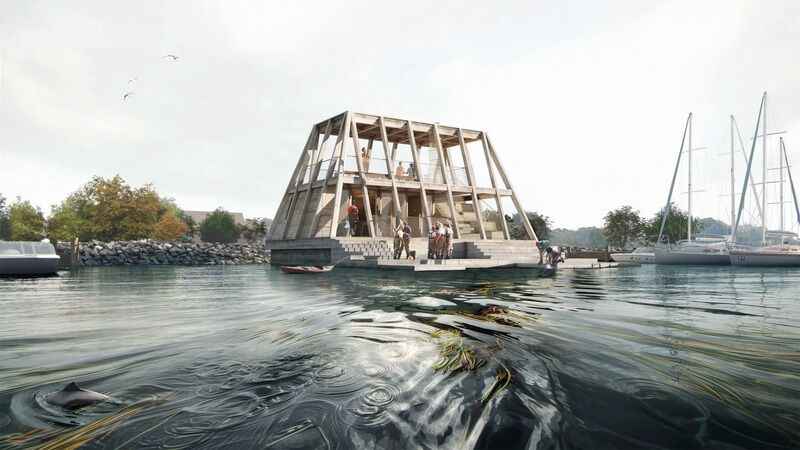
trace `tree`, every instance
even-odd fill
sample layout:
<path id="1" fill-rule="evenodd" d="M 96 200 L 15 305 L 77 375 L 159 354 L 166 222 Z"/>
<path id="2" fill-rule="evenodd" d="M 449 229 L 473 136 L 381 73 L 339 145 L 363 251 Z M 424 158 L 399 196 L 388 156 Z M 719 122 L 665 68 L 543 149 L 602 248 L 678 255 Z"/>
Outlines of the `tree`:
<path id="1" fill-rule="evenodd" d="M 182 209 L 178 207 L 173 198 L 162 197 L 159 202 L 158 216 L 159 220 L 164 217 L 165 214 L 172 213 L 177 219 L 185 224 L 188 228 L 187 235 L 193 235 L 196 231 L 196 224 L 193 218 L 185 213 Z"/>
<path id="2" fill-rule="evenodd" d="M 269 230 L 268 219 L 260 218 L 250 218 L 252 219 L 247 219 L 242 232 L 244 239 L 251 243 L 263 240 Z"/>
<path id="3" fill-rule="evenodd" d="M 199 227 L 201 239 L 207 242 L 215 242 L 230 243 L 234 242 L 239 238 L 240 230 L 236 225 L 233 216 L 227 211 L 220 207 L 207 216 L 201 223 Z"/>
<path id="4" fill-rule="evenodd" d="M 552 219 L 537 212 L 526 211 L 526 215 L 537 236 L 540 240 L 548 239 L 552 225 Z M 517 212 L 512 216 L 506 215 L 505 219 L 508 225 L 509 229 L 510 238 L 516 240 L 524 240 L 531 239 L 528 235 L 523 223 L 521 221 Z"/>
<path id="5" fill-rule="evenodd" d="M 152 236 L 153 238 L 160 241 L 172 241 L 185 235 L 189 232 L 189 228 L 185 223 L 178 219 L 176 215 L 171 212 L 166 212 L 156 224 Z"/>
<path id="6" fill-rule="evenodd" d="M 6 204 L 6 198 L 0 193 L 0 240 L 10 240 L 10 225 L 8 217 L 8 208 Z"/>
<path id="7" fill-rule="evenodd" d="M 17 201 L 9 206 L 8 217 L 10 225 L 10 236 L 11 240 L 27 241 L 37 241 L 43 239 L 45 235 L 45 220 L 41 210 L 37 207 L 34 207 L 28 200 L 24 201 L 18 196 Z"/>
<path id="8" fill-rule="evenodd" d="M 604 234 L 608 241 L 612 246 L 621 247 L 627 246 L 630 241 L 641 237 L 644 229 L 643 221 L 638 211 L 633 209 L 631 206 L 626 205 L 609 212 L 604 216 Z"/>
<path id="9" fill-rule="evenodd" d="M 671 203 L 664 231 L 664 236 L 669 239 L 669 242 L 676 242 L 687 238 L 688 224 L 688 213 Z M 645 230 L 645 234 L 649 237 L 658 237 L 666 206 L 655 213 L 652 219 L 646 223 Z M 693 234 L 702 232 L 705 228 L 705 224 L 695 216 L 692 220 L 693 226 Z"/>
<path id="10" fill-rule="evenodd" d="M 132 188 L 118 175 L 111 179 L 96 177 L 90 182 L 91 202 L 90 212 L 93 238 L 101 240 L 130 240 L 148 237 L 152 234 L 157 218 L 160 198 L 151 185 L 145 185 L 137 189 Z"/>
<path id="11" fill-rule="evenodd" d="M 63 204 L 59 206 L 54 206 L 51 214 L 47 222 L 47 231 L 48 237 L 58 241 L 65 241 L 69 242 L 77 237 L 81 240 L 86 240 L 89 235 L 89 224 L 85 219 L 81 217 L 78 211 Z"/>

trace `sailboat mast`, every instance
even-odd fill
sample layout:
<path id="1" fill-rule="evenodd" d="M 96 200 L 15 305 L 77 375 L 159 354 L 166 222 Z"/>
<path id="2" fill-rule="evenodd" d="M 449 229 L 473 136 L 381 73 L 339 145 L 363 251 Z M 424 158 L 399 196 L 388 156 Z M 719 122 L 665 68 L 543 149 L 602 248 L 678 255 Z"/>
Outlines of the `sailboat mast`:
<path id="1" fill-rule="evenodd" d="M 745 180 L 743 186 L 733 232 L 734 236 L 738 228 L 742 213 L 747 192 L 748 179 L 750 181 L 753 158 L 758 134 L 758 130 L 760 123 L 762 113 L 764 109 L 764 103 L 766 96 L 766 92 L 765 92 L 760 103 L 760 106 L 750 152 L 745 175 Z"/>
<path id="2" fill-rule="evenodd" d="M 780 141 L 781 145 L 779 147 L 779 158 L 780 162 L 779 169 L 779 205 L 780 231 L 785 231 L 784 224 L 784 160 L 781 156 L 783 144 L 783 140 L 781 136 Z"/>
<path id="3" fill-rule="evenodd" d="M 766 143 L 767 135 L 767 127 L 766 92 L 764 95 L 764 113 L 762 131 L 762 200 L 762 211 L 764 211 L 764 218 L 762 221 L 762 243 L 766 244 L 766 236 L 767 232 L 766 219 L 766 208 L 767 186 L 767 182 L 766 178 L 767 172 L 767 162 L 766 158 L 767 154 L 767 147 Z"/>
<path id="4" fill-rule="evenodd" d="M 800 206 L 798 206 L 798 202 L 795 188 L 791 172 L 790 164 L 789 164 L 784 142 L 782 136 L 780 139 L 780 145 L 783 155 L 784 160 L 786 164 L 789 181 L 792 192 L 792 196 L 795 208 L 795 212 L 797 217 L 797 223 L 800 224 Z"/>
<path id="5" fill-rule="evenodd" d="M 664 232 L 665 225 L 671 209 L 671 199 L 680 165 L 681 158 L 684 151 L 684 147 L 686 140 L 687 131 L 692 117 L 692 113 L 689 113 L 682 137 L 679 152 L 674 171 L 668 195 L 667 202 L 662 215 L 662 220 L 657 243 L 660 243 Z"/>
<path id="6" fill-rule="evenodd" d="M 690 114 L 688 134 L 688 167 L 688 211 L 687 234 L 687 240 L 691 242 L 692 232 L 692 154 L 693 150 L 692 143 L 692 125 L 691 116 Z"/>
<path id="7" fill-rule="evenodd" d="M 731 121 L 730 140 L 731 144 L 730 163 L 730 181 L 731 193 L 730 197 L 731 207 L 731 219 L 730 223 L 731 229 L 731 240 L 733 240 L 733 226 L 735 219 L 736 212 L 735 205 L 735 192 L 734 151 L 734 116 L 732 115 L 730 117 Z"/>

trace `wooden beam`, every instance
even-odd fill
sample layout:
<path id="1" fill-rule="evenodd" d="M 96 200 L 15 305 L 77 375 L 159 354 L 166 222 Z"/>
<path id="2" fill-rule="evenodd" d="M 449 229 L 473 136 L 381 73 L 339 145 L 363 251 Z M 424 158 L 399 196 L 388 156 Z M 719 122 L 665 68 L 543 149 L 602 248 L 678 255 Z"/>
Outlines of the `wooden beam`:
<path id="1" fill-rule="evenodd" d="M 307 237 L 312 239 L 316 234 L 316 230 L 319 225 L 319 220 L 323 203 L 324 197 L 327 191 L 327 187 L 332 176 L 332 168 L 337 157 L 337 152 L 340 151 L 343 140 L 344 140 L 341 126 L 336 140 L 324 181 L 321 187 L 321 192 L 314 210 L 314 215 L 309 233 Z M 346 122 L 348 116 L 346 112 L 343 118 L 342 116 L 342 121 Z M 331 119 L 332 128 L 331 133 L 333 129 L 335 118 Z M 322 161 L 320 162 L 320 171 Z"/>
<path id="2" fill-rule="evenodd" d="M 488 145 L 489 151 L 498 169 L 498 171 L 507 189 L 511 190 L 511 197 L 517 211 L 525 229 L 530 239 L 539 240 L 528 219 L 526 212 L 522 206 L 499 158 L 496 153 L 494 148 L 488 135 L 484 133 Z"/>
<path id="3" fill-rule="evenodd" d="M 473 203 L 481 239 L 486 239 L 486 234 L 483 219 L 482 205 L 477 195 L 476 188 L 476 183 L 469 153 L 464 140 L 462 131 L 459 127 L 457 134 L 458 140 L 462 155 L 462 158 L 465 164 L 465 168 L 468 182 L 471 188 Z"/>
<path id="4" fill-rule="evenodd" d="M 353 141 L 357 167 L 361 181 L 361 186 L 365 212 L 370 237 L 376 237 L 374 230 L 374 226 L 370 198 L 369 200 L 368 190 L 366 182 L 366 175 L 362 158 L 360 153 L 358 132 L 356 123 L 352 120 L 351 125 L 351 136 Z"/>
<path id="5" fill-rule="evenodd" d="M 501 224 L 505 239 L 510 240 L 510 235 L 507 223 L 506 222 L 499 190 L 496 183 L 495 177 L 486 134 L 482 132 L 481 137 L 482 145 L 490 177 L 490 180 L 495 193 L 495 197 Z"/>
<path id="6" fill-rule="evenodd" d="M 379 124 L 384 151 L 387 169 L 391 183 L 391 190 L 395 212 L 395 216 L 398 223 L 403 220 L 403 214 L 398 194 L 394 172 L 394 162 L 397 146 L 397 144 L 395 144 L 390 157 L 388 146 L 388 139 L 383 117 L 379 117 Z"/>
<path id="7" fill-rule="evenodd" d="M 321 142 L 316 147 L 313 157 L 313 162 L 309 173 L 308 190 L 302 206 L 300 219 L 294 236 L 295 239 L 300 238 L 302 228 L 306 220 L 308 209 L 313 191 L 313 183 L 318 175 L 319 169 L 319 164 L 322 156 L 326 150 L 327 144 L 329 140 L 332 128 L 332 119 L 326 124 L 325 133 Z M 321 195 L 323 195 L 325 188 L 323 185 Z"/>
<path id="8" fill-rule="evenodd" d="M 446 160 L 438 133 L 438 124 L 433 124 L 434 136 L 434 142 L 439 158 L 442 163 L 441 168 L 442 174 L 445 182 L 447 193 L 447 199 L 450 212 L 453 231 L 455 238 L 460 238 L 460 230 L 458 226 L 458 221 L 456 211 L 454 204 L 450 182 L 448 179 L 446 167 Z"/>
<path id="9" fill-rule="evenodd" d="M 336 185 L 329 237 L 332 239 L 336 238 L 336 234 L 338 225 L 338 218 L 340 210 L 342 190 L 343 183 L 344 161 L 343 154 L 346 152 L 342 149 L 346 147 L 346 141 L 349 136 L 349 132 L 352 115 L 352 113 L 348 111 L 342 128 L 339 134 L 343 138 L 337 155 L 335 159 L 337 171 Z"/>
<path id="10" fill-rule="evenodd" d="M 412 122 L 409 119 L 406 123 L 408 134 L 409 143 L 415 167 L 417 171 L 420 193 L 420 197 L 422 205 L 422 210 L 425 217 L 424 221 L 426 228 L 422 234 L 423 236 L 427 234 L 432 227 L 430 214 L 428 206 L 427 197 L 424 186 L 422 173 L 414 134 Z"/>
<path id="11" fill-rule="evenodd" d="M 305 173 L 306 162 L 309 158 L 309 148 L 312 144 L 316 147 L 316 142 L 319 138 L 319 132 L 316 125 L 313 126 L 305 145 L 299 162 L 294 174 L 294 185 L 293 194 L 289 203 L 285 219 L 285 223 L 281 235 L 281 239 L 286 239 L 288 234 L 289 228 L 296 203 L 297 203 L 298 189 L 304 177 Z"/>

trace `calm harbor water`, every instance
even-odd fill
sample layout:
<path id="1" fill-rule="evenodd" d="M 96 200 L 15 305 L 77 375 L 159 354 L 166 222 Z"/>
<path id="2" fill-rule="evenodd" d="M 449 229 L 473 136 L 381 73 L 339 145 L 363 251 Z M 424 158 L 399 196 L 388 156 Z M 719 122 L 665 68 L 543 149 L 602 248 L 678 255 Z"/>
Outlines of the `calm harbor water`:
<path id="1" fill-rule="evenodd" d="M 416 275 L 339 269 L 324 276 L 290 276 L 270 267 L 98 268 L 42 279 L 0 279 L 0 448 L 19 448 L 46 443 L 82 442 L 89 448 L 564 448 L 799 448 L 800 438 L 800 271 L 780 269 L 651 267 L 561 272 L 555 278 L 539 279 L 530 271 L 516 270 Z M 474 371 L 445 374 L 431 369 L 439 357 L 432 331 L 458 330 L 486 363 Z M 43 396 L 74 380 L 86 388 L 109 394 L 115 400 L 73 412 L 47 404 Z M 511 383 L 483 404 L 481 398 L 503 366 L 512 373 Z M 472 315 L 488 305 L 507 307 L 513 320 L 500 323 Z"/>

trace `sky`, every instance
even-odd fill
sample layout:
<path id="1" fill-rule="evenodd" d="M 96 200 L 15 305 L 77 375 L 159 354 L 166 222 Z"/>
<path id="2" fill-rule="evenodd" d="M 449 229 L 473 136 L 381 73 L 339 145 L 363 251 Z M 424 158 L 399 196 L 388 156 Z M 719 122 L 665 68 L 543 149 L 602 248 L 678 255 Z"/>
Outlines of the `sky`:
<path id="1" fill-rule="evenodd" d="M 21 195 L 46 211 L 95 175 L 109 177 L 118 174 L 135 186 L 150 183 L 186 210 L 211 210 L 219 206 L 253 217 L 273 217 L 312 124 L 347 110 L 433 122 L 487 131 L 525 208 L 551 216 L 556 227 L 600 226 L 607 211 L 628 204 L 649 216 L 665 203 L 687 113 L 694 112 L 694 140 L 713 157 L 729 150 L 729 115 L 735 114 L 746 143 L 753 134 L 761 93 L 769 91 L 771 131 L 784 131 L 790 160 L 800 159 L 800 1 L 671 1 L 369 2 L 108 1 L 57 2 L 0 0 L 0 193 L 11 199 Z M 723 158 L 707 167 L 723 167 Z M 161 57 L 175 53 L 177 61 Z"/>

